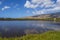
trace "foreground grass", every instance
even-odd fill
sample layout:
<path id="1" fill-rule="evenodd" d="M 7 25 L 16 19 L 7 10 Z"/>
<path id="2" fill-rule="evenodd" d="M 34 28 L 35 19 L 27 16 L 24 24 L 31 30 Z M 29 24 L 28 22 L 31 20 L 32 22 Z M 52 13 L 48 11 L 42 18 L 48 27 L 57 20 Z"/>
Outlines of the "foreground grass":
<path id="1" fill-rule="evenodd" d="M 54 31 L 48 31 L 50 32 L 46 32 L 42 34 L 28 34 L 25 36 L 21 37 L 9 38 L 1 38 L 0 36 L 0 40 L 60 40 L 60 32 Z"/>
<path id="2" fill-rule="evenodd" d="M 47 32 L 42 34 L 36 34 L 32 35 L 34 34 L 28 35 L 21 37 L 21 40 L 60 40 L 60 32 L 53 31 L 49 31 L 51 32 Z"/>

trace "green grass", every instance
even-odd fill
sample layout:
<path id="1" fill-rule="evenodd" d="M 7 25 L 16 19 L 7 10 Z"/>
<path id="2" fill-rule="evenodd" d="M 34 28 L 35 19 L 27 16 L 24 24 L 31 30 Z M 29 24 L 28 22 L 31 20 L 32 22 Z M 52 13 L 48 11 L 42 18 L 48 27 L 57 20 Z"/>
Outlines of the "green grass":
<path id="1" fill-rule="evenodd" d="M 46 32 L 42 34 L 28 34 L 24 36 L 20 37 L 10 38 L 1 38 L 0 36 L 0 40 L 60 40 L 60 32 L 58 31 L 49 31 L 47 32 Z"/>
<path id="2" fill-rule="evenodd" d="M 21 40 L 60 40 L 60 32 L 52 31 L 47 32 L 42 34 L 36 34 L 32 35 L 34 34 L 28 35 L 21 37 Z"/>

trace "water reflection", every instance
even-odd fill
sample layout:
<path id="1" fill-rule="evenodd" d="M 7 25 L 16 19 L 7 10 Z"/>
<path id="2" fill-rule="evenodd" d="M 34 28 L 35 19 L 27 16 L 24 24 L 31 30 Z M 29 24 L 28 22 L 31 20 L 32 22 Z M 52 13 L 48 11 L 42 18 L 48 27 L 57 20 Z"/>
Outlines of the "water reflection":
<path id="1" fill-rule="evenodd" d="M 3 38 L 4 36 L 9 37 L 21 36 L 27 34 L 33 34 L 38 33 L 36 34 L 41 33 L 42 33 L 49 30 L 60 30 L 60 22 L 56 22 L 48 21 L 0 21 L 0 32 Z"/>

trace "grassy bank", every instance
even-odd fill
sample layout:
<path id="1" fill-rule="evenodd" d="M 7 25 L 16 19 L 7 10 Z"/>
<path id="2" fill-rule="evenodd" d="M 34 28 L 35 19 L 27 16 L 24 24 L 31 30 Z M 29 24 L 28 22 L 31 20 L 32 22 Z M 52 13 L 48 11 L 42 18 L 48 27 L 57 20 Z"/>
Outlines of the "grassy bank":
<path id="1" fill-rule="evenodd" d="M 50 32 L 46 32 L 42 34 L 29 34 L 22 37 L 9 38 L 1 38 L 0 36 L 0 40 L 60 40 L 60 32 L 54 31 L 48 31 Z"/>
<path id="2" fill-rule="evenodd" d="M 28 35 L 21 37 L 21 40 L 25 40 L 23 39 L 28 40 L 60 40 L 60 32 L 53 31 L 49 31 L 51 32 L 47 32 L 42 34 L 36 34 L 32 35 L 34 34 Z"/>

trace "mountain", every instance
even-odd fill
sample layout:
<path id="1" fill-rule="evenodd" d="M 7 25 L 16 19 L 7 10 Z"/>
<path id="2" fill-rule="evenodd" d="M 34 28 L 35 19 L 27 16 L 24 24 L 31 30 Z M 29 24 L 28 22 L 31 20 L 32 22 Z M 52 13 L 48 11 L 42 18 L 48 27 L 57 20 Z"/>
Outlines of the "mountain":
<path id="1" fill-rule="evenodd" d="M 27 18 L 60 18 L 60 12 L 56 13 L 52 13 L 46 14 L 35 15 Z"/>

